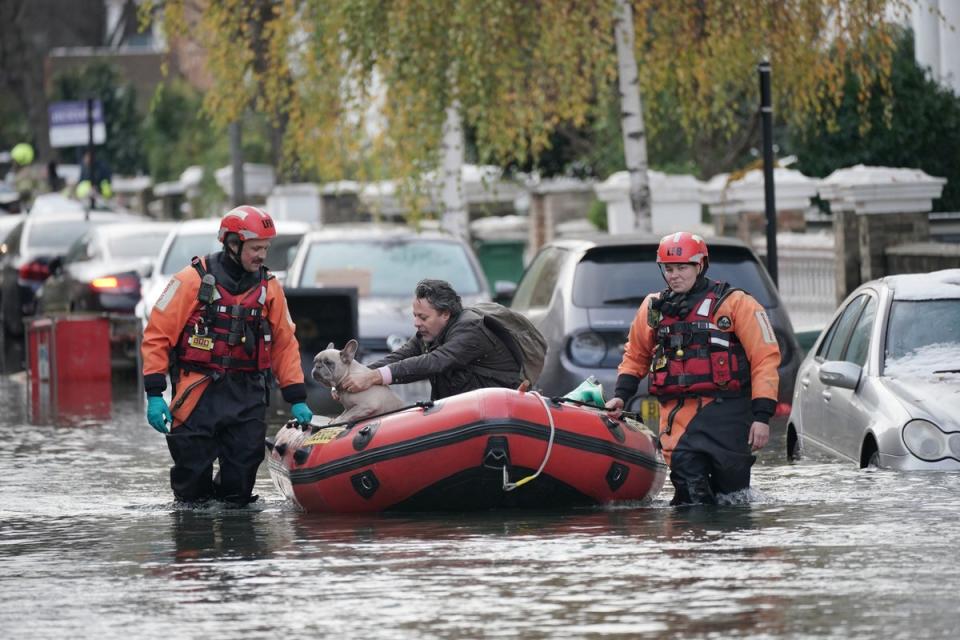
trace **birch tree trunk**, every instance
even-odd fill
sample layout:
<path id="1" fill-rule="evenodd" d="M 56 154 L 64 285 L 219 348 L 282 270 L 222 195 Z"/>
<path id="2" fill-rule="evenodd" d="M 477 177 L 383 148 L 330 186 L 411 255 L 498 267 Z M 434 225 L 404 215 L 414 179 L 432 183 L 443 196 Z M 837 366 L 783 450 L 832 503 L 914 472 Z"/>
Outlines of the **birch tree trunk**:
<path id="1" fill-rule="evenodd" d="M 443 211 L 441 221 L 441 227 L 455 235 L 466 238 L 469 232 L 468 225 L 468 214 L 462 191 L 462 170 L 464 162 L 464 136 L 461 122 L 459 101 L 455 101 L 446 110 L 446 120 L 443 127 L 442 158 L 442 201 Z"/>
<path id="2" fill-rule="evenodd" d="M 636 58 L 633 14 L 630 0 L 616 0 L 615 36 L 618 65 L 619 88 L 621 103 L 621 123 L 626 165 L 630 180 L 630 199 L 636 222 L 636 229 L 642 232 L 652 231 L 650 190 L 647 171 L 648 165 L 647 150 Z"/>

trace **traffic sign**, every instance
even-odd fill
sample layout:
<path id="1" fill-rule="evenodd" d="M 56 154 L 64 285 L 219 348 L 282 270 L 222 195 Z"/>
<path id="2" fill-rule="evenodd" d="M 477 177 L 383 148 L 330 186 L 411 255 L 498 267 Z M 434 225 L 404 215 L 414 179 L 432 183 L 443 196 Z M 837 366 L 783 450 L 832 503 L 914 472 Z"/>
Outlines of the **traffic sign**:
<path id="1" fill-rule="evenodd" d="M 55 148 L 62 147 L 86 146 L 90 144 L 89 131 L 88 101 L 62 101 L 51 103 L 48 108 L 50 145 Z M 106 130 L 103 115 L 102 103 L 98 100 L 92 100 L 93 130 L 93 144 L 103 144 L 106 140 Z"/>

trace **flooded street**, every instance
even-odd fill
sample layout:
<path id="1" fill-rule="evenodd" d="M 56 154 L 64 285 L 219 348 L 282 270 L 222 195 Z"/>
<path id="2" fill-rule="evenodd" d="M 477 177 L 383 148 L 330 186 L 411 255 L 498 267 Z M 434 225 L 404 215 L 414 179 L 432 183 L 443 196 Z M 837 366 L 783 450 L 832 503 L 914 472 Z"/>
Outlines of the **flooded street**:
<path id="1" fill-rule="evenodd" d="M 24 375 L 0 378 L 0 402 L 5 445 L 0 452 L 0 627 L 5 638 L 157 638 L 182 637 L 263 638 L 305 633 L 353 638 L 594 637 L 932 638 L 956 636 L 960 582 L 960 475 L 864 471 L 821 457 L 787 464 L 780 433 L 754 471 L 755 500 L 748 505 L 679 509 L 669 507 L 670 483 L 651 505 L 555 513 L 497 513 L 387 517 L 334 517 L 300 514 L 280 499 L 263 465 L 257 487 L 261 500 L 247 510 L 177 510 L 168 488 L 169 455 L 163 439 L 146 424 L 135 385 L 115 387 L 108 418 L 67 426 L 30 425 Z"/>

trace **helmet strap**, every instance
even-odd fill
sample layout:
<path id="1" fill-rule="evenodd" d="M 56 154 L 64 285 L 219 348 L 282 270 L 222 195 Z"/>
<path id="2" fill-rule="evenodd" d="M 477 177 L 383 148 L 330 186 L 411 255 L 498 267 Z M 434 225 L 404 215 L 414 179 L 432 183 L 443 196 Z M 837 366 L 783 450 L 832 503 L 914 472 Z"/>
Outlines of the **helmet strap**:
<path id="1" fill-rule="evenodd" d="M 237 234 L 231 233 L 225 237 L 223 244 L 224 253 L 238 264 L 241 264 L 241 254 L 243 246 L 243 241 Z M 236 241 L 237 247 L 235 251 L 233 247 L 233 241 Z"/>

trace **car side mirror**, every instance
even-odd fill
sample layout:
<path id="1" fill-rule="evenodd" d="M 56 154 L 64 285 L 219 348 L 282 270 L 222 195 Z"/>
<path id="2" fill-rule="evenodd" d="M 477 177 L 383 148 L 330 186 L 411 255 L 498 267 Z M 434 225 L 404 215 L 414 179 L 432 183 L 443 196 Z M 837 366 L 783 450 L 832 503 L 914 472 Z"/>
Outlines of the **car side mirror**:
<path id="1" fill-rule="evenodd" d="M 856 390 L 862 375 L 862 367 L 851 362 L 837 361 L 826 361 L 821 367 L 819 373 L 819 380 L 825 385 L 854 390 Z"/>
<path id="2" fill-rule="evenodd" d="M 512 299 L 517 288 L 517 284 L 510 281 L 499 280 L 494 282 L 494 301 L 507 306 Z"/>

